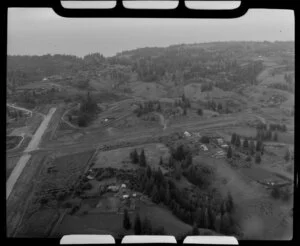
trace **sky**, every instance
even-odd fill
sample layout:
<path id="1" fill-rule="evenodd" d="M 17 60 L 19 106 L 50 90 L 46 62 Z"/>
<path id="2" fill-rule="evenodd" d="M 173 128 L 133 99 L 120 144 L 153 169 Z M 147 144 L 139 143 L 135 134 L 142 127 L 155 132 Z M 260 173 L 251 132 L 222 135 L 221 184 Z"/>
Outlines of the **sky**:
<path id="1" fill-rule="evenodd" d="M 261 9 L 249 10 L 244 16 L 234 19 L 130 19 L 104 18 L 100 19 L 90 18 L 66 18 L 58 16 L 51 8 L 11 8 L 8 10 L 7 49 L 9 55 L 32 55 L 55 54 L 68 54 L 82 56 L 91 53 L 98 52 L 106 56 L 111 56 L 122 51 L 145 47 L 164 47 L 175 44 L 190 43 L 196 43 L 218 41 L 279 41 L 294 40 L 294 12 L 290 10 L 273 10 Z"/>

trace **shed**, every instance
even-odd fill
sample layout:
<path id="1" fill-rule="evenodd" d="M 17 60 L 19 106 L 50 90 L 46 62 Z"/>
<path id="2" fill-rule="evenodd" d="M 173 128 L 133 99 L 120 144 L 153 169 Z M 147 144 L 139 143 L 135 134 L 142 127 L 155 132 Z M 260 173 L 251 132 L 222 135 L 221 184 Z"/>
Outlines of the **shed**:
<path id="1" fill-rule="evenodd" d="M 126 194 L 121 197 L 124 199 L 126 199 L 130 197 L 128 196 L 130 195 Z"/>
<path id="2" fill-rule="evenodd" d="M 186 137 L 191 137 L 191 134 L 189 132 L 185 131 L 184 134 Z"/>
<path id="3" fill-rule="evenodd" d="M 208 151 L 208 149 L 206 145 L 203 144 L 199 147 L 204 151 Z"/>

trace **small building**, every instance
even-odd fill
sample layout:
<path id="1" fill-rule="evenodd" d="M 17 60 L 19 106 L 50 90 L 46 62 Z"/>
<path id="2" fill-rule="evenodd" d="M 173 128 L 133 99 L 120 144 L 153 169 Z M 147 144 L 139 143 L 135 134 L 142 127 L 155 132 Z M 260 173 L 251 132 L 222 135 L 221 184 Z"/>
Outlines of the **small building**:
<path id="1" fill-rule="evenodd" d="M 191 137 L 191 134 L 189 132 L 185 131 L 184 133 L 185 137 Z"/>
<path id="2" fill-rule="evenodd" d="M 124 199 L 128 199 L 130 197 L 128 196 L 130 195 L 126 194 L 121 197 Z"/>
<path id="3" fill-rule="evenodd" d="M 224 144 L 224 140 L 221 138 L 217 138 L 216 140 L 219 145 L 223 145 Z"/>
<path id="4" fill-rule="evenodd" d="M 121 187 L 122 188 L 126 188 L 126 184 L 122 184 Z"/>
<path id="5" fill-rule="evenodd" d="M 117 192 L 119 190 L 119 186 L 113 185 L 111 185 L 107 187 L 107 190 L 114 192 Z"/>
<path id="6" fill-rule="evenodd" d="M 203 145 L 200 145 L 200 149 L 204 151 L 208 151 L 208 149 L 206 145 L 205 144 L 201 144 Z"/>
<path id="7" fill-rule="evenodd" d="M 224 149 L 227 149 L 229 146 L 227 144 L 223 144 L 220 146 Z"/>
<path id="8" fill-rule="evenodd" d="M 132 197 L 136 197 L 136 193 L 134 193 L 133 192 Z"/>

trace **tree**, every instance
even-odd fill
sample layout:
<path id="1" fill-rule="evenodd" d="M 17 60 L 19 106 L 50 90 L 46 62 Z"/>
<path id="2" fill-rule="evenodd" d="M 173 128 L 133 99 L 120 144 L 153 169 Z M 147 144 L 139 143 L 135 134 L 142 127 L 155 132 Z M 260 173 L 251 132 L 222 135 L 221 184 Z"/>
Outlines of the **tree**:
<path id="1" fill-rule="evenodd" d="M 231 145 L 230 145 L 227 151 L 227 158 L 230 159 L 232 158 L 232 150 Z"/>
<path id="2" fill-rule="evenodd" d="M 146 162 L 146 158 L 145 153 L 143 148 L 140 155 L 139 162 L 140 166 L 145 167 L 147 163 Z"/>
<path id="3" fill-rule="evenodd" d="M 235 144 L 237 135 L 235 134 L 237 133 L 233 133 L 231 137 L 231 144 Z"/>
<path id="4" fill-rule="evenodd" d="M 259 164 L 261 161 L 261 157 L 259 153 L 257 153 L 255 157 L 255 163 Z"/>
<path id="5" fill-rule="evenodd" d="M 184 106 L 183 113 L 183 115 L 187 115 L 187 110 Z"/>
<path id="6" fill-rule="evenodd" d="M 257 152 L 261 151 L 262 145 L 262 143 L 259 139 L 256 144 L 256 150 Z"/>
<path id="7" fill-rule="evenodd" d="M 198 115 L 202 116 L 203 115 L 203 111 L 200 107 L 197 111 Z"/>
<path id="8" fill-rule="evenodd" d="M 197 224 L 198 223 L 194 223 L 193 226 L 191 234 L 194 235 L 199 235 L 200 234 L 199 231 Z"/>
<path id="9" fill-rule="evenodd" d="M 275 199 L 278 199 L 280 196 L 280 191 L 278 186 L 277 186 L 273 187 L 273 188 L 271 192 L 271 196 Z"/>
<path id="10" fill-rule="evenodd" d="M 150 221 L 147 216 L 145 216 L 142 222 L 141 229 L 141 234 L 146 235 L 152 235 L 152 226 Z"/>
<path id="11" fill-rule="evenodd" d="M 230 192 L 228 192 L 227 199 L 227 210 L 228 212 L 232 212 L 234 208 L 234 205 L 232 196 Z"/>
<path id="12" fill-rule="evenodd" d="M 254 155 L 255 151 L 255 144 L 253 140 L 250 140 L 249 146 L 250 154 L 250 155 Z"/>
<path id="13" fill-rule="evenodd" d="M 148 167 L 147 165 L 146 174 L 148 178 L 149 179 L 150 179 L 152 175 L 152 171 L 149 165 Z"/>
<path id="14" fill-rule="evenodd" d="M 139 163 L 139 157 L 136 149 L 134 149 L 133 152 L 130 153 L 130 157 L 133 164 L 135 164 Z"/>
<path id="15" fill-rule="evenodd" d="M 168 205 L 170 203 L 171 199 L 169 187 L 169 184 L 167 183 L 165 191 L 164 201 L 165 205 Z"/>
<path id="16" fill-rule="evenodd" d="M 289 149 L 288 150 L 287 148 L 284 158 L 287 163 L 290 159 L 290 153 Z"/>
<path id="17" fill-rule="evenodd" d="M 223 108 L 221 103 L 219 103 L 218 106 L 218 111 L 221 111 L 222 109 Z"/>
<path id="18" fill-rule="evenodd" d="M 127 209 L 125 209 L 124 212 L 123 223 L 123 227 L 125 230 L 129 230 L 131 228 L 131 224 Z"/>
<path id="19" fill-rule="evenodd" d="M 141 235 L 142 229 L 141 222 L 139 214 L 136 214 L 135 220 L 134 223 L 134 231 L 135 235 Z"/>
<path id="20" fill-rule="evenodd" d="M 246 139 L 244 139 L 243 144 L 243 148 L 247 149 L 249 146 L 248 140 Z"/>
<path id="21" fill-rule="evenodd" d="M 215 228 L 216 232 L 220 232 L 221 228 L 221 216 L 222 218 L 221 214 L 218 214 L 216 217 L 214 225 L 214 230 Z"/>
<path id="22" fill-rule="evenodd" d="M 240 147 L 241 146 L 241 142 L 240 137 L 238 134 L 236 137 L 235 145 L 236 147 Z"/>
<path id="23" fill-rule="evenodd" d="M 162 166 L 163 166 L 163 160 L 161 156 L 160 159 L 159 165 Z"/>
<path id="24" fill-rule="evenodd" d="M 230 233 L 232 230 L 232 224 L 230 215 L 228 213 L 224 213 L 226 214 L 222 215 L 221 219 L 220 232 L 226 234 Z"/>
<path id="25" fill-rule="evenodd" d="M 274 132 L 273 137 L 273 141 L 278 141 L 278 133 L 276 132 Z"/>

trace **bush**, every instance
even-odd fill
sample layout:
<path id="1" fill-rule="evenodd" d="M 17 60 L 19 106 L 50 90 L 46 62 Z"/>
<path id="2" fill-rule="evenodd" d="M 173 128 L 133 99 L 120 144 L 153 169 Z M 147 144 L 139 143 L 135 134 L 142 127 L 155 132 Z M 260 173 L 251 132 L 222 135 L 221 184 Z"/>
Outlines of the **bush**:
<path id="1" fill-rule="evenodd" d="M 200 140 L 202 142 L 200 143 L 208 144 L 210 141 L 209 137 L 205 136 L 202 136 Z"/>

